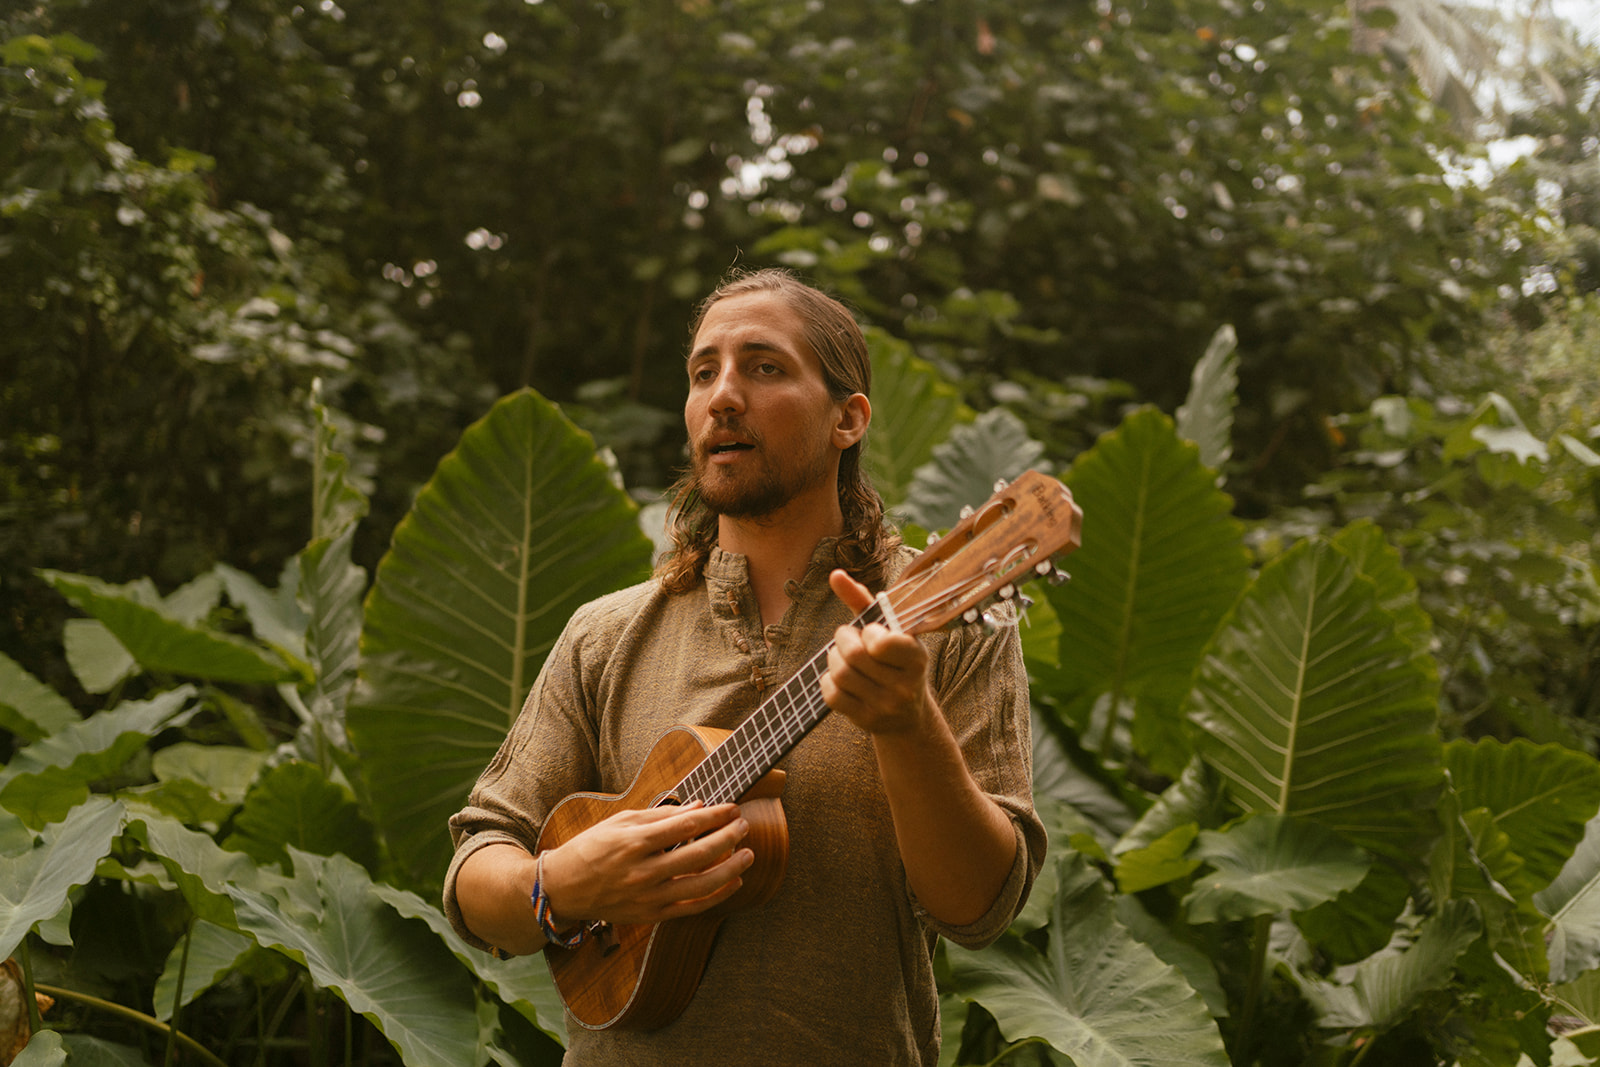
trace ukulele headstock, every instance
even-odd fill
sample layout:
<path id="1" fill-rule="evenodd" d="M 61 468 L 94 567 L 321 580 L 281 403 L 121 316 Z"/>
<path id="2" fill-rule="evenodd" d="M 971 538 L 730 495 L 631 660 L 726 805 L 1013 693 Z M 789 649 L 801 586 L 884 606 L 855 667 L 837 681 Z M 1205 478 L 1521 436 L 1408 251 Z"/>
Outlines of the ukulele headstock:
<path id="1" fill-rule="evenodd" d="M 1067 488 L 1055 478 L 1029 470 L 1009 484 L 999 484 L 989 500 L 963 517 L 946 535 L 929 544 L 886 595 L 904 631 L 915 633 L 930 631 L 960 621 L 976 621 L 986 604 L 995 599 L 1011 600 L 1023 584 L 1036 578 L 1057 576 L 1054 559 L 1080 546 L 1082 514 Z"/>

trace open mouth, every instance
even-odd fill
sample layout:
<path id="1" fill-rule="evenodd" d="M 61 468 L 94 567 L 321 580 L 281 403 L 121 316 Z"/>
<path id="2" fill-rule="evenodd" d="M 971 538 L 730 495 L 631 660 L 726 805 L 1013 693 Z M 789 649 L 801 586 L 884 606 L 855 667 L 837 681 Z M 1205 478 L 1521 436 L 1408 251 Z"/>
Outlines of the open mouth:
<path id="1" fill-rule="evenodd" d="M 740 442 L 726 442 L 712 446 L 709 450 L 710 454 L 717 455 L 749 450 L 753 449 L 754 445 Z"/>

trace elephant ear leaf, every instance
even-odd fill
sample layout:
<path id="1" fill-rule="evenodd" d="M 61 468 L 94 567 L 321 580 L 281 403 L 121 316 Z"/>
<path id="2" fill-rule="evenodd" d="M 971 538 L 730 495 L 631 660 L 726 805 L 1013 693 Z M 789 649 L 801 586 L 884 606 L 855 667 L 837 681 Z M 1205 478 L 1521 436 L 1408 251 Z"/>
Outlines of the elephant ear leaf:
<path id="1" fill-rule="evenodd" d="M 1287 911 L 1307 910 L 1357 886 L 1370 869 L 1370 857 L 1314 822 L 1266 813 L 1251 816 L 1225 831 L 1203 831 L 1194 854 L 1212 865 L 1212 870 L 1196 880 L 1195 887 L 1183 900 L 1192 923 L 1245 919 Z"/>
<path id="2" fill-rule="evenodd" d="M 446 826 L 513 723 L 541 665 L 573 611 L 585 602 L 648 576 L 652 546 L 637 524 L 637 509 L 613 480 L 590 438 L 535 392 L 525 390 L 502 399 L 446 456 L 393 535 L 390 549 L 380 563 L 365 608 L 359 677 L 347 714 L 347 726 L 377 820 L 403 870 L 420 885 L 438 885 L 452 851 Z"/>
<path id="3" fill-rule="evenodd" d="M 997 480 L 1010 481 L 1041 462 L 1045 446 L 1031 438 L 1020 419 L 1005 409 L 998 407 L 979 416 L 972 424 L 953 427 L 947 440 L 933 448 L 930 460 L 916 470 L 902 510 L 908 520 L 928 530 L 944 530 L 955 525 L 963 507 L 979 507 L 994 491 Z"/>
<path id="4" fill-rule="evenodd" d="M 52 921 L 67 905 L 72 888 L 88 883 L 94 876 L 97 863 L 109 853 L 126 820 L 126 810 L 117 802 L 97 795 L 72 809 L 63 820 L 45 827 L 38 842 L 0 856 L 0 960 L 9 957 L 34 926 Z"/>
<path id="5" fill-rule="evenodd" d="M 26 741 L 37 741 L 78 721 L 80 716 L 70 703 L 7 656 L 0 654 L 0 730 L 6 730 Z"/>
<path id="6" fill-rule="evenodd" d="M 1337 546 L 1306 540 L 1266 566 L 1221 627 L 1197 673 L 1187 708 L 1202 758 L 1219 773 L 1233 798 L 1248 811 L 1307 816 L 1371 853 L 1403 864 L 1415 860 L 1415 849 L 1436 820 L 1430 810 L 1444 783 L 1437 723 L 1437 676 L 1398 632 L 1394 617 L 1380 605 L 1378 589 Z"/>
<path id="7" fill-rule="evenodd" d="M 1231 455 L 1231 437 L 1234 410 L 1237 405 L 1238 364 L 1237 335 L 1232 325 L 1224 324 L 1214 334 L 1205 352 L 1192 371 L 1190 389 L 1186 403 L 1177 410 L 1177 431 L 1180 436 L 1195 443 L 1199 449 L 1201 461 L 1209 468 L 1219 471 Z"/>
<path id="8" fill-rule="evenodd" d="M 75 606 L 96 618 L 139 665 L 148 671 L 222 682 L 269 683 L 293 680 L 296 674 L 280 657 L 253 643 L 203 625 L 188 609 L 194 598 L 177 594 L 163 601 L 146 579 L 120 587 L 89 576 L 42 569 L 39 574 Z"/>
<path id="9" fill-rule="evenodd" d="M 865 332 L 872 368 L 872 423 L 861 462 L 888 506 L 894 507 L 903 502 L 916 470 L 931 459 L 934 447 L 946 438 L 954 426 L 971 421 L 974 414 L 962 403 L 958 388 L 944 379 L 932 365 L 914 356 L 909 343 L 872 327 Z"/>
<path id="10" fill-rule="evenodd" d="M 1572 855 L 1550 885 L 1533 896 L 1533 903 L 1551 919 L 1548 951 L 1550 980 L 1557 983 L 1571 981 L 1600 967 L 1600 816 L 1589 822 Z M 1596 1017 L 1590 1020 L 1600 1024 L 1600 997 L 1596 997 Z M 1600 981 L 1593 986 L 1600 991 Z"/>
<path id="11" fill-rule="evenodd" d="M 1116 740 L 1131 715 L 1134 746 L 1158 772 L 1176 778 L 1192 757 L 1184 739 L 1180 708 L 1193 672 L 1217 626 L 1249 579 L 1249 562 L 1229 497 L 1217 489 L 1213 474 L 1201 464 L 1196 446 L 1179 440 L 1169 417 L 1153 407 L 1135 412 L 1077 459 L 1065 480 L 1084 513 L 1083 545 L 1069 560 L 1073 582 L 1046 591 L 1062 625 L 1060 670 L 1045 673 L 1048 687 L 1078 730 L 1085 746 L 1107 758 L 1120 757 Z"/>
<path id="12" fill-rule="evenodd" d="M 963 998 L 979 1003 L 993 1016 L 1009 1042 L 1040 1037 L 1080 1067 L 1224 1067 L 1229 1061 L 1218 1030 L 1200 997 L 1175 967 L 1168 965 L 1118 921 L 1110 894 L 1094 867 L 1074 852 L 1058 861 L 1058 894 L 1051 918 L 1049 951 L 1043 954 L 1022 939 L 1009 934 L 981 953 L 947 946 L 956 990 Z"/>
<path id="13" fill-rule="evenodd" d="M 477 1027 L 470 978 L 426 925 L 401 916 L 376 893 L 376 885 L 362 868 L 342 855 L 322 857 L 289 849 L 295 872 L 292 878 L 261 877 L 256 885 L 227 884 L 240 928 L 260 943 L 304 964 L 318 986 L 331 989 L 354 1010 L 372 1021 L 401 1055 L 403 1062 L 418 1067 L 457 1067 L 462 1049 L 474 1047 Z"/>
<path id="14" fill-rule="evenodd" d="M 1600 764 L 1588 755 L 1557 744 L 1536 745 L 1523 738 L 1507 743 L 1488 738 L 1479 741 L 1455 740 L 1444 747 L 1444 758 L 1463 811 L 1486 808 L 1495 825 L 1506 833 L 1516 854 L 1524 861 L 1527 879 L 1541 889 L 1555 878 L 1584 835 L 1586 823 L 1600 810 Z"/>

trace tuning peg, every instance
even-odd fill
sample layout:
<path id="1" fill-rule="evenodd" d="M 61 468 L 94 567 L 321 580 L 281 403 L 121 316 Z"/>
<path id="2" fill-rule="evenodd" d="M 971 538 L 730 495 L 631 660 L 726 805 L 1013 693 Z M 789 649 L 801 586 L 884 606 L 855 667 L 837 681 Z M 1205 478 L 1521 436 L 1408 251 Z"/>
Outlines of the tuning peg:
<path id="1" fill-rule="evenodd" d="M 962 615 L 963 621 L 969 624 L 976 622 L 982 617 L 978 609 L 974 607 L 966 610 Z"/>
<path id="2" fill-rule="evenodd" d="M 997 590 L 996 595 L 1002 600 L 1009 600 L 1015 596 L 1017 592 L 1017 588 L 1014 584 L 1008 583 L 1002 586 Z"/>
<path id="3" fill-rule="evenodd" d="M 1009 485 L 1008 481 L 1002 478 L 996 480 L 993 486 L 993 492 L 999 493 L 1005 490 Z"/>
<path id="4" fill-rule="evenodd" d="M 941 535 L 936 532 L 930 532 L 927 537 L 926 544 L 930 548 L 941 539 Z"/>
<path id="5" fill-rule="evenodd" d="M 970 505 L 965 505 L 960 510 L 958 517 L 961 519 L 965 519 L 972 516 L 976 510 Z"/>
<path id="6" fill-rule="evenodd" d="M 1058 568 L 1052 568 L 1052 572 L 1047 577 L 1047 581 L 1052 585 L 1060 586 L 1071 579 L 1071 575 L 1065 571 Z"/>
<path id="7" fill-rule="evenodd" d="M 1017 602 L 1020 608 L 1025 610 L 1034 605 L 1035 600 L 1028 595 L 1024 594 L 1019 597 Z"/>

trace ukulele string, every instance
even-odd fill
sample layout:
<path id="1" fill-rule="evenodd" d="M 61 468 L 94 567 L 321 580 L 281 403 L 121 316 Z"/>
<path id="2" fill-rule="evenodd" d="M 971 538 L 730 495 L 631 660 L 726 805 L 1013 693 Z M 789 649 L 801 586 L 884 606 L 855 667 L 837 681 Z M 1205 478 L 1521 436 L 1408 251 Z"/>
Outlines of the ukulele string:
<path id="1" fill-rule="evenodd" d="M 829 713 L 817 684 L 826 670 L 826 656 L 835 645 L 831 641 L 809 659 L 776 693 L 764 702 L 668 794 L 683 801 L 700 800 L 712 804 L 737 800 Z M 850 623 L 858 629 L 883 620 L 881 606 L 874 602 Z"/>
<path id="2" fill-rule="evenodd" d="M 825 670 L 826 658 L 834 643 L 830 641 L 677 784 L 668 795 L 682 802 L 701 800 L 710 805 L 737 800 L 830 712 L 817 684 Z M 946 593 L 893 605 L 904 630 L 913 627 L 943 604 L 961 600 L 990 581 L 990 576 L 978 574 L 948 588 Z M 881 605 L 873 603 L 850 623 L 860 630 L 872 622 L 884 622 Z M 920 579 L 912 587 L 924 584 Z"/>

